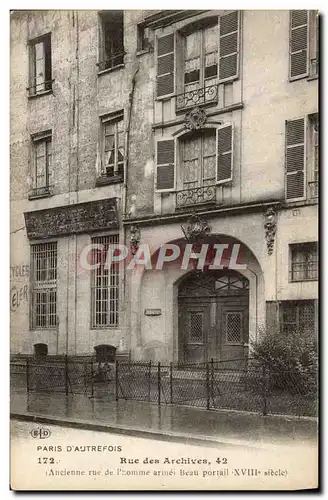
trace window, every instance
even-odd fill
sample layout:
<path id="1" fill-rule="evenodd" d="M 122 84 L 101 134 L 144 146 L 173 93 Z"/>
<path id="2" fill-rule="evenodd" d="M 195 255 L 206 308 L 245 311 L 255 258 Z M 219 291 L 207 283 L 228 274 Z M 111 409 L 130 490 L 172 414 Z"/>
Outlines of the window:
<path id="1" fill-rule="evenodd" d="M 215 129 L 208 129 L 199 134 L 191 134 L 181 141 L 182 164 L 181 165 L 181 188 L 186 189 L 206 185 L 211 185 L 215 183 L 216 142 L 216 133 Z"/>
<path id="2" fill-rule="evenodd" d="M 156 42 L 157 66 L 157 98 L 163 98 L 174 95 L 176 85 L 177 89 L 176 110 L 181 110 L 189 106 L 193 107 L 202 104 L 217 102 L 218 96 L 217 83 L 232 81 L 239 77 L 240 25 L 240 14 L 237 10 L 216 18 L 212 17 L 195 22 L 184 27 L 176 33 L 167 34 L 163 36 L 158 36 Z M 175 67 L 178 73 L 176 79 Z"/>
<path id="3" fill-rule="evenodd" d="M 51 51 L 51 33 L 30 41 L 30 77 L 29 94 L 34 95 L 39 94 L 52 89 L 52 74 Z"/>
<path id="4" fill-rule="evenodd" d="M 226 312 L 226 343 L 241 343 L 242 341 L 242 313 L 240 312 Z"/>
<path id="5" fill-rule="evenodd" d="M 123 112 L 119 112 L 119 113 L 102 118 L 102 159 L 101 176 L 110 179 L 118 180 L 122 183 L 124 176 L 124 127 Z"/>
<path id="6" fill-rule="evenodd" d="M 289 80 L 294 80 L 310 76 L 311 77 L 318 75 L 319 61 L 319 16 L 318 11 L 296 10 L 290 11 L 290 27 L 289 56 Z"/>
<path id="7" fill-rule="evenodd" d="M 52 137 L 51 132 L 46 132 L 32 137 L 33 143 L 33 156 L 32 160 L 33 172 L 33 188 L 30 197 L 39 196 L 46 196 L 50 194 L 50 185 L 51 167 L 52 145 Z"/>
<path id="8" fill-rule="evenodd" d="M 57 324 L 57 243 L 44 243 L 40 244 L 35 244 L 31 246 L 31 285 L 32 289 L 31 298 L 32 299 L 31 310 L 32 315 L 31 320 L 31 325 L 32 329 L 48 329 L 55 328 Z"/>
<path id="9" fill-rule="evenodd" d="M 286 121 L 285 158 L 286 188 L 286 200 L 299 200 L 307 198 L 313 199 L 318 197 L 319 169 L 319 131 L 318 114 L 316 113 L 309 116 Z M 306 190 L 306 181 L 308 185 L 308 190 Z"/>
<path id="10" fill-rule="evenodd" d="M 216 83 L 218 68 L 218 30 L 217 21 L 213 25 L 189 34 L 184 37 L 184 92 L 186 92 L 212 85 Z"/>
<path id="11" fill-rule="evenodd" d="M 123 11 L 116 10 L 118 11 L 112 11 L 102 12 L 100 15 L 100 51 L 99 70 L 102 71 L 107 69 L 111 69 L 124 64 L 124 16 Z"/>
<path id="12" fill-rule="evenodd" d="M 202 312 L 190 312 L 189 315 L 189 330 L 188 343 L 191 344 L 203 344 L 204 340 L 204 317 Z"/>
<path id="13" fill-rule="evenodd" d="M 108 250 L 114 251 L 116 246 L 119 242 L 119 235 L 111 235 L 92 238 L 92 245 L 98 245 L 98 249 L 93 252 L 93 264 L 99 264 L 98 268 L 92 271 L 92 327 L 109 327 L 118 326 L 119 290 L 119 264 L 107 262 L 107 258 Z"/>
<path id="14" fill-rule="evenodd" d="M 177 139 L 161 139 L 157 141 L 157 168 L 156 189 L 161 192 L 174 191 L 177 183 L 177 206 L 184 206 L 188 204 L 215 202 L 216 194 L 215 185 L 232 181 L 233 157 L 233 124 L 227 124 L 216 128 L 205 128 L 201 130 L 184 134 Z M 174 153 L 177 147 L 177 154 Z"/>
<path id="15" fill-rule="evenodd" d="M 150 46 L 149 41 L 149 28 L 144 27 L 142 24 L 138 24 L 140 25 L 137 25 L 137 52 L 145 51 L 149 49 Z"/>
<path id="16" fill-rule="evenodd" d="M 302 334 L 309 334 L 309 336 L 314 335 L 316 331 L 316 327 L 315 300 L 302 300 L 300 301 L 282 301 L 280 305 L 281 331 L 287 336 L 296 336 Z"/>
<path id="17" fill-rule="evenodd" d="M 290 277 L 291 281 L 297 281 L 314 280 L 318 279 L 318 246 L 316 242 L 312 243 L 294 244 L 290 245 L 291 257 L 291 262 Z"/>

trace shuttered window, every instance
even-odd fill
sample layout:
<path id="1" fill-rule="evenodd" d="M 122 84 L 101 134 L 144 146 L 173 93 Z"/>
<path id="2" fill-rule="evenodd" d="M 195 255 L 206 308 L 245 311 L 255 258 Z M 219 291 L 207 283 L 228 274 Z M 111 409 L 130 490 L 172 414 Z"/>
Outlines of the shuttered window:
<path id="1" fill-rule="evenodd" d="M 175 142 L 173 138 L 168 140 L 161 140 L 157 142 L 157 152 L 156 156 L 157 162 L 156 190 L 159 191 L 170 191 L 174 190 L 175 186 Z"/>
<path id="2" fill-rule="evenodd" d="M 217 129 L 217 173 L 216 177 L 217 183 L 222 183 L 227 182 L 232 180 L 233 162 L 233 125 L 228 125 Z"/>
<path id="3" fill-rule="evenodd" d="M 239 57 L 240 35 L 240 14 L 237 10 L 226 15 L 220 17 L 219 22 L 219 82 L 229 81 L 238 78 L 239 74 Z"/>
<path id="4" fill-rule="evenodd" d="M 305 118 L 300 118 L 295 120 L 286 121 L 286 143 L 285 160 L 286 182 L 286 199 L 289 200 L 303 198 L 304 196 L 305 178 Z"/>
<path id="5" fill-rule="evenodd" d="M 161 37 L 157 39 L 157 97 L 161 97 L 170 95 L 174 93 L 175 87 L 175 77 L 174 73 L 175 59 L 175 44 L 174 33 Z"/>
<path id="6" fill-rule="evenodd" d="M 290 80 L 292 80 L 304 77 L 308 75 L 308 32 L 309 28 L 308 17 L 308 10 L 294 10 L 290 12 L 290 53 L 289 76 Z"/>

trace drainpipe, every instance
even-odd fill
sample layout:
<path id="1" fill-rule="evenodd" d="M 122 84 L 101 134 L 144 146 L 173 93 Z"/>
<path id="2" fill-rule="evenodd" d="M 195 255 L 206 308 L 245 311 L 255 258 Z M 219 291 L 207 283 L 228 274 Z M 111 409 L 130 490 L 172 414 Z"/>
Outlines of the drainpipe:
<path id="1" fill-rule="evenodd" d="M 129 154 L 129 141 L 130 131 L 132 112 L 133 100 L 136 80 L 136 76 L 139 70 L 139 64 L 138 67 L 134 73 L 132 79 L 132 84 L 131 91 L 129 95 L 128 116 L 125 135 L 125 150 L 124 175 L 123 193 L 122 208 L 123 208 L 122 212 L 124 217 L 126 216 L 127 182 L 127 178 Z"/>
<path id="2" fill-rule="evenodd" d="M 125 150 L 124 173 L 124 180 L 122 198 L 122 214 L 125 219 L 126 214 L 127 194 L 128 171 L 129 155 L 129 142 L 131 122 L 132 114 L 133 100 L 135 88 L 136 80 L 136 76 L 139 70 L 139 64 L 133 75 L 132 79 L 132 83 L 131 90 L 129 94 L 129 100 L 127 117 L 127 121 L 125 133 Z M 126 273 L 124 267 L 124 272 L 123 287 L 124 285 L 123 296 L 125 300 L 126 286 Z M 123 226 L 124 236 L 124 244 L 126 244 L 126 228 L 127 227 Z"/>

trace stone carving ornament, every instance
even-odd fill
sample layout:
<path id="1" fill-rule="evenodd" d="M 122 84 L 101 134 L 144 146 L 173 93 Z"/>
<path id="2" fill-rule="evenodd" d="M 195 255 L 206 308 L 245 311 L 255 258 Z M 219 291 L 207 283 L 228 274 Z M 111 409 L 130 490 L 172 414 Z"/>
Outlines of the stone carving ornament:
<path id="1" fill-rule="evenodd" d="M 205 124 L 207 119 L 206 112 L 198 107 L 194 107 L 190 112 L 186 114 L 185 121 L 185 127 L 191 130 L 198 130 L 202 128 Z"/>

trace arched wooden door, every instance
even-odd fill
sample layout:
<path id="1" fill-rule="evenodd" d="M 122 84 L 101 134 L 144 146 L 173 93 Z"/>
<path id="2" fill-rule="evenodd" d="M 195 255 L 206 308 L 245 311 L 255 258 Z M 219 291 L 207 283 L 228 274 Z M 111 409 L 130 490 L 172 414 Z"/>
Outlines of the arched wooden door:
<path id="1" fill-rule="evenodd" d="M 178 296 L 179 320 L 179 362 L 205 362 L 211 359 L 240 359 L 244 357 L 244 344 L 248 343 L 249 333 L 249 280 L 236 271 L 224 270 L 223 271 L 195 272 L 188 274 L 179 287 Z"/>

